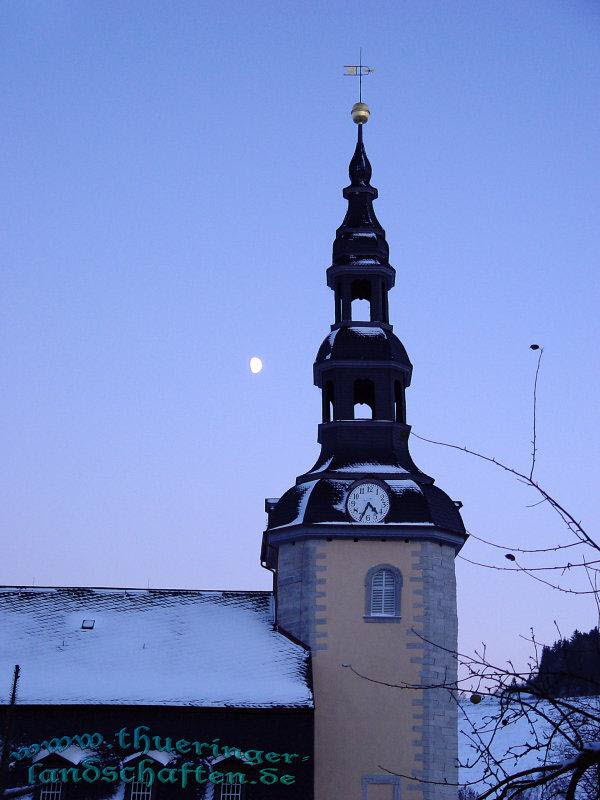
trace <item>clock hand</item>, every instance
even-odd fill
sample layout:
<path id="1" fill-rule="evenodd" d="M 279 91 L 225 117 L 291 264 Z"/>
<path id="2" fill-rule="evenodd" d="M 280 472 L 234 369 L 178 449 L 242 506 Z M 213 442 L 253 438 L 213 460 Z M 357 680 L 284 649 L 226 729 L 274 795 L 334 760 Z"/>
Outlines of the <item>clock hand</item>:
<path id="1" fill-rule="evenodd" d="M 362 521 L 363 518 L 368 509 L 370 508 L 373 513 L 377 514 L 377 510 L 372 506 L 370 502 L 368 502 L 365 507 L 359 521 Z"/>

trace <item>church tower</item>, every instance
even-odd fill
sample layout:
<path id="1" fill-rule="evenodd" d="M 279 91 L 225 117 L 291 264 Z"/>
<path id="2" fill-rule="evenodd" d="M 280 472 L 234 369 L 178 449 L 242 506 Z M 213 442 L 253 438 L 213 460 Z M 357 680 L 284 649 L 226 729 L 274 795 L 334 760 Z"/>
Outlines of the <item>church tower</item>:
<path id="1" fill-rule="evenodd" d="M 358 127 L 358 140 L 349 168 L 350 184 L 342 191 L 349 208 L 334 240 L 332 265 L 327 269 L 327 284 L 334 296 L 334 324 L 317 352 L 313 381 L 322 393 L 322 419 L 317 436 L 322 449 L 317 462 L 279 499 L 267 499 L 268 526 L 263 536 L 261 564 L 273 572 L 277 626 L 311 648 L 315 702 L 315 800 L 456 800 L 457 706 L 448 689 L 456 679 L 457 616 L 454 558 L 467 537 L 456 503 L 413 463 L 409 450 L 410 427 L 406 422 L 405 393 L 411 382 L 412 364 L 388 320 L 388 293 L 396 282 L 384 231 L 372 210 L 378 191 L 371 184 L 371 168 L 363 142 L 363 126 L 370 114 L 366 105 L 357 102 L 351 114 Z"/>

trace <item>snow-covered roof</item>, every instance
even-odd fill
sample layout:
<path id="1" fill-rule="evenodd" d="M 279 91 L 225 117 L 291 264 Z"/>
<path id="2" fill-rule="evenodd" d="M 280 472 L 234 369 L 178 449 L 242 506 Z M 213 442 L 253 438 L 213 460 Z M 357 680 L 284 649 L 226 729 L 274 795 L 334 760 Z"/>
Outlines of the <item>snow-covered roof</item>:
<path id="1" fill-rule="evenodd" d="M 19 704 L 130 704 L 184 706 L 262 708 L 279 707 L 312 707 L 312 695 L 308 680 L 309 652 L 274 629 L 269 611 L 271 592 L 229 592 L 146 589 L 0 587 L 0 675 L 11 675 L 15 664 L 21 667 L 17 698 Z M 6 680 L 0 684 L 0 703 L 7 703 L 9 687 Z M 93 621 L 93 628 L 82 629 L 83 620 Z"/>
<path id="2" fill-rule="evenodd" d="M 350 360 L 385 362 L 390 362 L 389 366 L 398 367 L 410 375 L 412 366 L 404 347 L 388 325 L 385 329 L 380 326 L 366 323 L 360 324 L 350 322 L 343 324 L 328 334 L 319 349 L 315 363 L 315 376 L 324 368 L 330 369 L 334 362 Z M 407 385 L 411 382 L 407 378 Z"/>
<path id="3" fill-rule="evenodd" d="M 339 460 L 329 464 L 316 479 L 298 483 L 288 490 L 269 511 L 268 531 L 281 531 L 299 526 L 312 527 L 326 524 L 347 525 L 358 527 L 356 522 L 349 520 L 346 510 L 346 503 L 349 491 L 356 483 L 356 477 L 373 474 L 390 489 L 390 508 L 385 521 L 378 524 L 377 528 L 382 530 L 387 525 L 426 525 L 433 529 L 442 529 L 465 536 L 465 530 L 457 506 L 443 491 L 430 483 L 418 481 L 400 465 L 361 463 L 343 463 Z M 321 471 L 318 467 L 305 475 L 313 475 Z M 398 478 L 381 477 L 390 473 L 397 474 Z"/>

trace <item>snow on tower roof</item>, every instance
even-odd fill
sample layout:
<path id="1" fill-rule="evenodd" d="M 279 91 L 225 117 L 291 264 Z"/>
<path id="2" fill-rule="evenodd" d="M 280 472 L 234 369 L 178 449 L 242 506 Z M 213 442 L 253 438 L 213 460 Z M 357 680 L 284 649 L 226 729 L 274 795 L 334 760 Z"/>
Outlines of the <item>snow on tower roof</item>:
<path id="1" fill-rule="evenodd" d="M 259 708 L 286 707 L 311 708 L 313 704 L 308 677 L 309 652 L 274 629 L 269 611 L 271 592 L 244 592 L 147 589 L 0 587 L 0 674 L 10 675 L 16 663 L 22 668 L 17 695 L 18 704 L 117 704 Z M 0 703 L 8 703 L 6 680 L 0 687 Z"/>

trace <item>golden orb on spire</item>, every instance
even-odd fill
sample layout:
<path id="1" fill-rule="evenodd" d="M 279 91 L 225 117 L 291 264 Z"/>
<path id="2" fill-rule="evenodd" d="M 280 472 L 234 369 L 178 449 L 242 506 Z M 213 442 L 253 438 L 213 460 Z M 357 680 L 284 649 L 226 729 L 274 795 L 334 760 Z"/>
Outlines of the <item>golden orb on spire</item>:
<path id="1" fill-rule="evenodd" d="M 353 121 L 357 124 L 365 124 L 369 119 L 370 113 L 370 109 L 364 102 L 358 102 L 353 105 L 351 113 Z"/>

